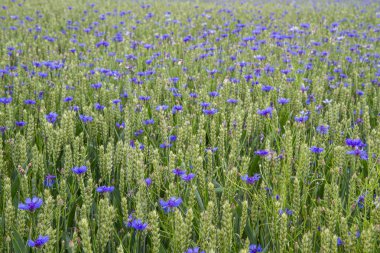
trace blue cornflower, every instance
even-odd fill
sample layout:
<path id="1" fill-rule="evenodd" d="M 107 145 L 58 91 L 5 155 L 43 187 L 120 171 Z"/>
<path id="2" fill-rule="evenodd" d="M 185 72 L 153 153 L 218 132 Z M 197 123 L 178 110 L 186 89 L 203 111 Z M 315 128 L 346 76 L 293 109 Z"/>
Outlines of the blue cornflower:
<path id="1" fill-rule="evenodd" d="M 278 101 L 279 104 L 284 105 L 288 103 L 289 103 L 290 100 L 286 98 L 279 98 Z"/>
<path id="2" fill-rule="evenodd" d="M 143 124 L 147 125 L 151 125 L 154 124 L 155 120 L 154 122 L 154 119 L 146 119 L 148 120 L 144 120 L 143 123 Z"/>
<path id="3" fill-rule="evenodd" d="M 181 168 L 176 168 L 172 170 L 172 173 L 178 176 L 181 176 L 186 174 L 186 172 L 185 171 L 180 169 Z"/>
<path id="4" fill-rule="evenodd" d="M 213 147 L 215 148 L 210 147 L 205 149 L 206 152 L 211 151 L 212 153 L 216 153 L 214 152 L 218 151 L 218 147 Z"/>
<path id="5" fill-rule="evenodd" d="M 79 106 L 75 105 L 73 106 L 72 106 L 69 108 L 73 111 L 78 112 L 80 110 Z"/>
<path id="6" fill-rule="evenodd" d="M 129 97 L 128 93 L 124 91 L 120 96 L 122 98 L 128 98 Z"/>
<path id="7" fill-rule="evenodd" d="M 177 140 L 177 136 L 173 135 L 172 135 L 170 136 L 169 137 L 169 142 L 175 142 Z"/>
<path id="8" fill-rule="evenodd" d="M 262 252 L 262 247 L 259 245 L 251 244 L 249 247 L 249 253 L 253 253 Z"/>
<path id="9" fill-rule="evenodd" d="M 43 200 L 39 198 L 34 196 L 31 200 L 31 198 L 27 198 L 25 201 L 25 203 L 19 203 L 18 208 L 22 210 L 26 210 L 32 212 L 33 212 L 37 209 L 40 208 L 43 203 Z"/>
<path id="10" fill-rule="evenodd" d="M 344 244 L 341 238 L 339 236 L 337 239 L 337 246 L 340 246 Z"/>
<path id="11" fill-rule="evenodd" d="M 3 133 L 7 130 L 7 127 L 5 126 L 0 126 L 0 132 Z"/>
<path id="12" fill-rule="evenodd" d="M 193 248 L 189 248 L 183 253 L 205 253 L 205 251 L 200 251 L 200 248 L 199 247 L 195 247 Z"/>
<path id="13" fill-rule="evenodd" d="M 213 108 L 209 109 L 203 109 L 203 113 L 207 115 L 213 115 L 217 113 L 219 111 L 217 109 Z"/>
<path id="14" fill-rule="evenodd" d="M 73 98 L 72 96 L 69 96 L 63 99 L 65 100 L 62 101 L 66 102 L 70 102 L 74 99 Z"/>
<path id="15" fill-rule="evenodd" d="M 238 102 L 238 100 L 237 99 L 229 98 L 229 100 L 228 98 L 226 102 L 232 104 L 237 104 Z"/>
<path id="16" fill-rule="evenodd" d="M 124 129 L 125 127 L 125 122 L 118 123 L 117 121 L 116 126 L 116 127 L 120 129 Z"/>
<path id="17" fill-rule="evenodd" d="M 105 106 L 104 106 L 99 103 L 97 103 L 94 105 L 95 109 L 95 110 L 102 111 L 104 110 Z"/>
<path id="18" fill-rule="evenodd" d="M 165 149 L 165 148 L 169 148 L 173 145 L 169 143 L 166 143 L 166 142 L 161 144 L 160 143 L 159 147 Z"/>
<path id="19" fill-rule="evenodd" d="M 152 183 L 152 179 L 151 178 L 147 178 L 144 180 L 147 186 L 150 186 Z"/>
<path id="20" fill-rule="evenodd" d="M 79 167 L 73 167 L 72 170 L 74 173 L 80 175 L 86 172 L 87 171 L 87 167 L 85 166 L 81 166 Z"/>
<path id="21" fill-rule="evenodd" d="M 327 125 L 320 125 L 316 127 L 317 132 L 320 134 L 328 134 L 329 128 L 331 128 Z"/>
<path id="22" fill-rule="evenodd" d="M 263 156 L 267 156 L 269 153 L 269 151 L 265 150 L 259 150 L 255 152 L 256 155 Z"/>
<path id="23" fill-rule="evenodd" d="M 301 89 L 302 92 L 304 92 L 308 91 L 310 87 L 308 86 L 305 87 L 303 84 L 300 89 Z"/>
<path id="24" fill-rule="evenodd" d="M 362 209 L 364 207 L 364 203 L 365 197 L 364 195 L 360 195 L 357 201 L 357 204 L 360 209 Z"/>
<path id="25" fill-rule="evenodd" d="M 1 97 L 0 99 L 0 103 L 5 104 L 3 105 L 8 104 L 12 102 L 12 97 L 6 98 L 8 97 Z"/>
<path id="26" fill-rule="evenodd" d="M 293 211 L 287 208 L 285 210 L 286 215 L 291 216 L 293 213 Z M 284 210 L 282 209 L 280 209 L 278 213 L 279 213 L 280 217 L 284 212 Z"/>
<path id="27" fill-rule="evenodd" d="M 96 90 L 101 88 L 102 87 L 102 83 L 94 83 L 96 84 L 91 84 L 91 86 L 93 89 L 97 89 Z"/>
<path id="28" fill-rule="evenodd" d="M 82 122 L 87 123 L 88 122 L 92 122 L 93 121 L 93 117 L 86 115 L 79 115 L 79 119 L 80 118 Z"/>
<path id="29" fill-rule="evenodd" d="M 211 97 L 215 97 L 219 96 L 219 93 L 216 91 L 211 91 L 213 92 L 209 92 L 209 96 Z"/>
<path id="30" fill-rule="evenodd" d="M 187 182 L 191 181 L 195 176 L 195 174 L 193 173 L 188 173 L 190 174 L 185 174 L 181 176 L 181 179 Z"/>
<path id="31" fill-rule="evenodd" d="M 368 156 L 365 150 L 360 149 L 356 148 L 353 150 L 347 151 L 346 154 L 353 155 L 357 157 L 359 157 L 363 160 L 368 160 Z"/>
<path id="32" fill-rule="evenodd" d="M 294 117 L 295 121 L 299 123 L 303 123 L 307 121 L 309 118 L 309 116 L 307 115 L 304 115 L 300 116 L 296 116 Z"/>
<path id="33" fill-rule="evenodd" d="M 274 87 L 267 85 L 263 85 L 262 87 L 262 91 L 268 92 L 275 89 L 274 88 Z"/>
<path id="34" fill-rule="evenodd" d="M 28 246 L 31 247 L 40 248 L 49 241 L 49 236 L 45 236 L 39 235 L 39 237 L 34 241 L 29 239 L 28 242 Z"/>
<path id="35" fill-rule="evenodd" d="M 210 106 L 211 104 L 208 102 L 202 102 L 200 103 L 201 107 L 206 108 Z"/>
<path id="36" fill-rule="evenodd" d="M 168 109 L 170 107 L 166 105 L 160 105 L 156 107 L 156 110 L 159 111 L 164 111 Z"/>
<path id="37" fill-rule="evenodd" d="M 366 146 L 366 144 L 365 143 L 360 140 L 362 139 L 351 139 L 347 138 L 345 142 L 347 143 L 345 144 L 349 146 L 353 149 L 358 148 L 362 148 Z"/>
<path id="38" fill-rule="evenodd" d="M 131 223 L 131 227 L 137 230 L 141 231 L 145 229 L 148 225 L 147 223 L 143 223 L 140 219 L 134 219 Z"/>
<path id="39" fill-rule="evenodd" d="M 49 114 L 45 115 L 46 120 L 50 123 L 54 124 L 56 121 L 58 117 L 58 114 L 54 112 L 50 112 Z"/>
<path id="40" fill-rule="evenodd" d="M 28 100 L 24 100 L 24 103 L 28 105 L 32 105 L 36 104 L 36 101 L 31 99 L 26 99 Z"/>
<path id="41" fill-rule="evenodd" d="M 261 175 L 256 173 L 256 174 L 253 175 L 255 176 L 249 177 L 246 173 L 246 175 L 241 176 L 241 179 L 248 184 L 253 184 L 261 178 Z"/>
<path id="42" fill-rule="evenodd" d="M 26 124 L 26 122 L 24 121 L 17 121 L 15 122 L 16 126 L 21 127 L 25 126 Z"/>
<path id="43" fill-rule="evenodd" d="M 311 151 L 314 153 L 319 154 L 323 152 L 324 150 L 324 148 L 316 147 L 317 146 L 313 146 L 310 148 L 310 152 Z"/>
<path id="44" fill-rule="evenodd" d="M 96 191 L 100 193 L 102 193 L 113 192 L 115 188 L 114 186 L 101 186 L 97 188 Z"/>
<path id="45" fill-rule="evenodd" d="M 271 117 L 272 116 L 273 108 L 271 107 L 267 107 L 267 108 L 260 110 L 261 109 L 257 110 L 257 113 L 262 116 L 268 117 L 269 116 Z"/>
<path id="46" fill-rule="evenodd" d="M 172 108 L 172 113 L 175 114 L 178 112 L 181 112 L 183 109 L 184 108 L 180 105 L 174 105 Z"/>
<path id="47" fill-rule="evenodd" d="M 364 91 L 360 90 L 357 90 L 356 93 L 357 95 L 362 96 L 364 95 Z"/>
<path id="48" fill-rule="evenodd" d="M 196 93 L 191 93 L 188 95 L 192 98 L 198 98 L 198 94 Z"/>
<path id="49" fill-rule="evenodd" d="M 55 182 L 55 180 L 56 176 L 52 175 L 50 175 L 50 174 L 46 176 L 44 181 L 44 185 L 47 187 L 52 187 Z"/>
<path id="50" fill-rule="evenodd" d="M 149 96 L 139 96 L 139 100 L 144 101 L 148 101 L 152 98 Z"/>
<path id="51" fill-rule="evenodd" d="M 121 102 L 121 99 L 115 99 L 111 102 L 114 104 L 117 104 Z"/>
<path id="52" fill-rule="evenodd" d="M 144 130 L 142 129 L 140 129 L 135 132 L 134 133 L 135 136 L 137 137 L 142 134 L 143 134 Z"/>
<path id="53" fill-rule="evenodd" d="M 161 206 L 164 210 L 166 213 L 171 211 L 176 207 L 177 207 L 182 203 L 182 199 L 180 198 L 172 197 L 167 201 L 165 201 L 161 199 L 159 202 Z"/>

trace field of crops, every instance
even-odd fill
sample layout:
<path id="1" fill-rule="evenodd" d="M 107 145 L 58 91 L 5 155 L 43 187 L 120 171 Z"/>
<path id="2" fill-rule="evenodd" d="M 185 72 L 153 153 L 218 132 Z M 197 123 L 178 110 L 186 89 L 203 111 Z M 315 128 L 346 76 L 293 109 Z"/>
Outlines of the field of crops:
<path id="1" fill-rule="evenodd" d="M 0 8 L 0 252 L 70 252 L 197 253 L 316 252 L 380 252 L 380 4 L 377 0 L 347 1 L 158 1 L 145 2 L 108 0 L 101 1 L 3 0 Z"/>

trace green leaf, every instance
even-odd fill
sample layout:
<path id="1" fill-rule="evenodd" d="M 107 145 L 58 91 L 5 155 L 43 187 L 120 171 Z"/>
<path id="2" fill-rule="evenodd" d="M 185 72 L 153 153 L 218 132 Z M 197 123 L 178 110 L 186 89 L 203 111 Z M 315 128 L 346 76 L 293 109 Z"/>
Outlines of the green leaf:
<path id="1" fill-rule="evenodd" d="M 13 249 L 15 253 L 24 253 L 28 252 L 28 248 L 26 246 L 26 242 L 25 242 L 17 231 L 13 231 L 12 236 L 12 241 Z"/>
<path id="2" fill-rule="evenodd" d="M 199 206 L 201 210 L 202 211 L 204 211 L 205 210 L 203 202 L 198 190 L 197 188 L 195 191 L 195 195 Z"/>

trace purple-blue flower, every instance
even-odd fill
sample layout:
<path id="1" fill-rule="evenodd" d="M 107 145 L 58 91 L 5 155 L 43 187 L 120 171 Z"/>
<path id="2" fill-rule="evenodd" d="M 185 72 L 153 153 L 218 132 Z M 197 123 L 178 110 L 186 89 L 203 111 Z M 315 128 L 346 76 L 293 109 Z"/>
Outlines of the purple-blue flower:
<path id="1" fill-rule="evenodd" d="M 165 149 L 165 148 L 169 148 L 174 144 L 166 143 L 167 142 L 160 144 L 159 147 Z"/>
<path id="2" fill-rule="evenodd" d="M 54 124 L 56 121 L 58 117 L 58 114 L 54 112 L 50 112 L 49 114 L 45 115 L 46 120 L 50 123 Z"/>
<path id="3" fill-rule="evenodd" d="M 193 248 L 189 248 L 183 253 L 205 253 L 205 251 L 200 251 L 200 248 L 199 247 L 195 247 Z"/>
<path id="4" fill-rule="evenodd" d="M 24 121 L 17 121 L 15 122 L 16 126 L 20 127 L 24 127 L 26 124 L 26 122 Z"/>
<path id="5" fill-rule="evenodd" d="M 29 239 L 28 242 L 28 246 L 31 247 L 40 248 L 49 241 L 49 236 L 45 236 L 39 235 L 39 237 L 34 241 Z"/>
<path id="6" fill-rule="evenodd" d="M 259 245 L 251 244 L 249 247 L 249 253 L 253 253 L 262 252 L 262 247 Z"/>
<path id="7" fill-rule="evenodd" d="M 357 157 L 359 157 L 363 160 L 368 160 L 368 156 L 365 150 L 360 149 L 356 148 L 352 150 L 346 152 L 346 154 L 353 155 Z"/>
<path id="8" fill-rule="evenodd" d="M 7 98 L 9 97 L 1 97 L 0 99 L 0 103 L 5 104 L 3 105 L 11 103 L 12 101 L 12 97 Z"/>
<path id="9" fill-rule="evenodd" d="M 70 102 L 74 99 L 73 98 L 72 96 L 69 96 L 63 99 L 65 100 L 62 101 L 66 102 Z"/>
<path id="10" fill-rule="evenodd" d="M 259 181 L 259 180 L 261 177 L 261 175 L 256 173 L 256 174 L 253 175 L 255 176 L 249 177 L 246 173 L 246 175 L 241 176 L 241 179 L 248 184 L 253 184 L 258 181 Z"/>
<path id="11" fill-rule="evenodd" d="M 232 104 L 237 104 L 238 102 L 238 100 L 237 99 L 229 98 L 229 100 L 228 98 L 226 102 Z"/>
<path id="12" fill-rule="evenodd" d="M 154 119 L 146 119 L 148 120 L 144 120 L 143 123 L 143 124 L 147 125 L 151 125 L 154 124 L 155 120 L 154 122 Z"/>
<path id="13" fill-rule="evenodd" d="M 313 146 L 310 148 L 310 152 L 311 151 L 314 153 L 319 154 L 323 152 L 324 150 L 324 149 L 319 147 Z"/>
<path id="14" fill-rule="evenodd" d="M 144 101 L 148 101 L 152 98 L 149 96 L 139 96 L 139 100 Z"/>
<path id="15" fill-rule="evenodd" d="M 185 174 L 181 176 L 181 179 L 187 182 L 191 181 L 195 176 L 195 174 L 191 173 L 187 174 Z"/>
<path id="16" fill-rule="evenodd" d="M 164 111 L 168 109 L 170 107 L 166 105 L 160 105 L 156 107 L 156 110 L 159 111 Z"/>
<path id="17" fill-rule="evenodd" d="M 172 108 L 172 113 L 175 114 L 178 112 L 181 112 L 183 109 L 184 108 L 180 105 L 174 105 Z"/>
<path id="18" fill-rule="evenodd" d="M 120 129 L 124 129 L 125 127 L 125 122 L 118 123 L 117 121 L 116 126 L 116 127 Z"/>
<path id="19" fill-rule="evenodd" d="M 360 140 L 362 139 L 348 139 L 350 138 L 346 139 L 346 141 L 345 141 L 347 146 L 349 146 L 353 149 L 358 148 L 362 148 L 366 146 L 366 144 L 365 143 Z"/>
<path id="20" fill-rule="evenodd" d="M 32 105 L 36 104 L 36 101 L 31 99 L 26 99 L 28 100 L 24 100 L 24 103 L 28 105 Z"/>
<path id="21" fill-rule="evenodd" d="M 96 191 L 100 193 L 102 193 L 113 192 L 115 188 L 114 186 L 101 186 L 97 188 Z"/>
<path id="22" fill-rule="evenodd" d="M 151 178 L 147 178 L 144 180 L 147 186 L 150 186 L 152 183 L 152 179 Z"/>
<path id="23" fill-rule="evenodd" d="M 43 200 L 39 198 L 34 196 L 31 200 L 31 198 L 27 198 L 25 201 L 25 203 L 19 203 L 18 208 L 22 210 L 26 210 L 32 212 L 33 212 L 37 209 L 40 208 L 43 203 Z"/>
<path id="24" fill-rule="evenodd" d="M 264 85 L 263 87 L 262 85 L 262 91 L 268 92 L 275 89 L 274 88 L 274 87 L 268 85 Z"/>
<path id="25" fill-rule="evenodd" d="M 177 176 L 181 176 L 186 174 L 186 172 L 185 171 L 180 169 L 181 168 L 176 168 L 172 170 L 172 173 L 176 175 Z"/>
<path id="26" fill-rule="evenodd" d="M 51 176 L 50 174 L 46 176 L 44 181 L 44 185 L 47 187 L 52 187 L 55 181 L 56 176 L 52 175 Z"/>
<path id="27" fill-rule="evenodd" d="M 308 115 L 303 115 L 301 116 L 296 116 L 294 117 L 295 121 L 299 123 L 303 123 L 307 121 L 309 119 Z"/>
<path id="28" fill-rule="evenodd" d="M 269 151 L 265 150 L 259 150 L 255 152 L 256 155 L 263 156 L 267 156 L 269 153 Z"/>
<path id="29" fill-rule="evenodd" d="M 188 95 L 192 98 L 198 98 L 198 94 L 196 93 L 191 93 Z"/>
<path id="30" fill-rule="evenodd" d="M 211 97 L 215 97 L 219 96 L 219 93 L 216 91 L 211 91 L 213 92 L 209 92 L 209 96 Z"/>
<path id="31" fill-rule="evenodd" d="M 94 83 L 96 84 L 91 84 L 91 86 L 93 89 L 97 89 L 96 90 L 101 88 L 102 87 L 102 83 Z"/>
<path id="32" fill-rule="evenodd" d="M 147 223 L 143 223 L 140 219 L 134 219 L 131 223 L 131 227 L 137 230 L 141 231 L 145 229 L 148 225 Z"/>
<path id="33" fill-rule="evenodd" d="M 88 122 L 92 122 L 93 121 L 93 117 L 86 115 L 79 115 L 79 119 L 80 118 L 82 122 L 87 123 Z"/>
<path id="34" fill-rule="evenodd" d="M 172 135 L 170 136 L 169 137 L 169 142 L 175 142 L 177 140 L 177 136 L 176 135 Z"/>
<path id="35" fill-rule="evenodd" d="M 104 106 L 99 103 L 95 103 L 94 108 L 96 109 L 94 110 L 103 111 L 105 107 L 106 106 Z"/>
<path id="36" fill-rule="evenodd" d="M 288 103 L 289 103 L 290 100 L 286 98 L 279 98 L 278 101 L 279 104 L 284 105 Z"/>
<path id="37" fill-rule="evenodd" d="M 201 107 L 206 108 L 210 106 L 212 104 L 208 102 L 202 102 L 200 103 Z"/>
<path id="38" fill-rule="evenodd" d="M 268 117 L 269 116 L 271 117 L 272 116 L 273 108 L 271 107 L 267 107 L 267 108 L 260 110 L 261 109 L 257 110 L 257 113 L 262 116 Z"/>
<path id="39" fill-rule="evenodd" d="M 328 134 L 329 128 L 331 128 L 327 125 L 320 125 L 316 127 L 316 131 L 320 134 Z"/>
<path id="40" fill-rule="evenodd" d="M 79 167 L 73 167 L 72 170 L 74 173 L 80 175 L 86 172 L 87 171 L 87 167 L 85 166 L 81 166 Z"/>
<path id="41" fill-rule="evenodd" d="M 213 115 L 217 113 L 219 111 L 217 109 L 213 108 L 209 109 L 204 109 L 203 112 L 205 115 Z"/>
<path id="42" fill-rule="evenodd" d="M 172 197 L 167 201 L 165 201 L 161 199 L 159 202 L 161 206 L 164 210 L 166 213 L 171 211 L 175 208 L 179 206 L 182 202 L 182 199 L 180 198 Z"/>

